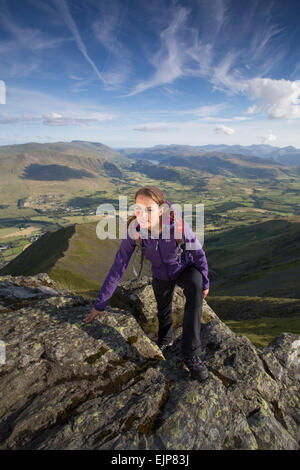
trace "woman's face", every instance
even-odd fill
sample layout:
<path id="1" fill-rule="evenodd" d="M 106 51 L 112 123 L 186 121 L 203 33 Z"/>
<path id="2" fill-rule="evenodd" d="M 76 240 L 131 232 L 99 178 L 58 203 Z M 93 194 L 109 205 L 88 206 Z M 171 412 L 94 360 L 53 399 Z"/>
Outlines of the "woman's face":
<path id="1" fill-rule="evenodd" d="M 163 209 L 159 210 L 159 206 L 151 197 L 147 196 L 140 195 L 136 198 L 135 207 L 135 214 L 139 223 L 142 228 L 146 228 L 151 231 L 151 227 L 159 227 L 159 218 L 163 211 Z"/>

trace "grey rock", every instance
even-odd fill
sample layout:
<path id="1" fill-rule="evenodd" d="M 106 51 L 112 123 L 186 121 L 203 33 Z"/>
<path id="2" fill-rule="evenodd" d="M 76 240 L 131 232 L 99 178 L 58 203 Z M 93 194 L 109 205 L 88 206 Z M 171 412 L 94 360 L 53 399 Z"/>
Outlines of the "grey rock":
<path id="1" fill-rule="evenodd" d="M 155 300 L 150 278 L 146 277 L 135 283 L 120 282 L 113 300 L 103 313 L 102 320 L 96 319 L 88 325 L 82 321 L 90 312 L 93 302 L 69 291 L 59 289 L 46 273 L 35 276 L 0 276 L 0 338 L 6 345 L 6 363 L 0 366 L 0 449 L 99 449 L 131 450 L 248 449 L 300 449 L 300 396 L 299 355 L 300 336 L 289 333 L 281 333 L 265 348 L 257 349 L 247 337 L 234 334 L 219 318 L 204 300 L 201 322 L 202 359 L 209 370 L 209 377 L 204 383 L 193 380 L 182 360 L 180 346 L 185 299 L 182 288 L 175 287 L 173 302 L 175 342 L 164 357 L 155 342 L 158 326 Z"/>

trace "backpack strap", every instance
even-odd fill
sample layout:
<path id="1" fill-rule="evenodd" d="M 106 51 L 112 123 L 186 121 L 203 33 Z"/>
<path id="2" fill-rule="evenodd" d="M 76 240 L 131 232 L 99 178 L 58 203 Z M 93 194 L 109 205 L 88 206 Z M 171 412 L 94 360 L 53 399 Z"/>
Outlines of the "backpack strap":
<path id="1" fill-rule="evenodd" d="M 134 236 L 135 240 L 135 250 L 133 258 L 133 271 L 136 277 L 133 279 L 131 280 L 135 281 L 139 279 L 140 278 L 143 266 L 144 256 L 144 245 L 143 238 L 142 240 L 140 234 L 135 232 Z M 141 252 L 141 261 L 139 273 L 137 273 L 135 268 L 134 263 L 136 257 L 136 253 L 140 250 Z"/>
<path id="2" fill-rule="evenodd" d="M 188 252 L 186 248 L 186 245 L 184 233 L 184 223 L 183 219 L 177 217 L 176 226 L 175 231 L 176 229 L 176 234 L 179 235 L 178 238 L 176 238 L 178 249 L 176 256 L 176 258 L 180 259 L 181 257 L 182 251 L 183 253 L 184 251 L 186 264 L 188 263 L 189 259 Z M 172 211 L 171 216 L 171 220 L 174 221 L 174 214 Z"/>

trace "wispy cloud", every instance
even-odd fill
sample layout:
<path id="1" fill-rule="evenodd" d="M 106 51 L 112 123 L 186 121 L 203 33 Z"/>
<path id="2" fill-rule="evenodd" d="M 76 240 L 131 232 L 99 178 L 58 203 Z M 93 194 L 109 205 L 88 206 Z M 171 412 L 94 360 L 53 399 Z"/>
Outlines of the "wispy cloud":
<path id="1" fill-rule="evenodd" d="M 64 100 L 53 95 L 38 91 L 29 89 L 8 86 L 6 90 L 7 102 L 9 105 L 9 115 L 6 108 L 0 108 L 0 124 L 11 124 L 21 122 L 39 121 L 42 123 L 49 125 L 61 124 L 67 125 L 80 124 L 109 121 L 118 117 L 117 113 L 106 107 L 97 105 L 95 102 L 86 100 L 84 103 L 79 104 L 71 100 Z M 30 109 L 30 114 L 26 111 Z"/>
<path id="2" fill-rule="evenodd" d="M 97 3 L 97 16 L 92 25 L 92 30 L 95 37 L 98 42 L 107 52 L 104 62 L 101 68 L 101 74 L 105 81 L 105 90 L 117 90 L 129 77 L 133 70 L 132 58 L 130 52 L 125 46 L 124 42 L 119 38 L 128 8 L 128 4 L 123 5 L 118 2 L 110 2 L 109 10 L 106 3 Z"/>
<path id="3" fill-rule="evenodd" d="M 228 107 L 228 103 L 224 102 L 225 103 L 219 103 L 214 105 L 200 106 L 196 108 L 194 108 L 183 110 L 174 110 L 173 112 L 174 114 L 183 115 L 194 115 L 200 117 L 210 116 L 215 115 L 219 113 L 223 110 Z"/>
<path id="4" fill-rule="evenodd" d="M 77 117 L 63 116 L 57 113 L 50 113 L 50 114 L 42 116 L 42 124 L 49 126 L 71 126 L 75 125 L 84 126 L 107 120 L 113 118 L 108 115 L 101 115 L 98 112 L 98 117 L 82 118 Z"/>
<path id="5" fill-rule="evenodd" d="M 214 91 L 220 91 L 230 95 L 243 95 L 256 102 L 247 112 L 261 112 L 266 113 L 269 119 L 286 118 L 300 118 L 299 103 L 299 81 L 292 82 L 284 79 L 278 80 L 263 77 L 272 70 L 276 69 L 285 57 L 287 52 L 285 47 L 280 43 L 282 35 L 286 34 L 286 27 L 277 24 L 272 13 L 273 4 L 262 5 L 255 2 L 251 3 L 250 10 L 241 10 L 239 16 L 239 22 L 235 22 L 231 14 L 232 2 L 223 0 L 213 2 L 213 7 L 207 2 L 203 2 L 201 12 L 206 11 L 205 18 L 211 21 L 212 7 L 214 11 L 214 34 L 202 27 L 202 22 L 197 28 L 193 25 L 192 10 L 174 3 L 172 9 L 168 9 L 169 17 L 169 24 L 159 32 L 159 47 L 149 60 L 155 71 L 150 78 L 140 81 L 126 97 L 132 96 L 158 86 L 165 87 L 179 79 L 190 77 L 196 77 L 204 79 L 210 82 Z M 211 118 L 203 107 L 203 113 L 195 111 L 195 115 Z M 224 44 L 228 50 L 226 55 L 220 53 Z M 239 48 L 236 47 L 236 37 L 239 37 Z M 178 113 L 184 114 L 184 110 Z"/>
<path id="6" fill-rule="evenodd" d="M 167 95 L 170 96 L 178 95 L 180 92 L 176 88 L 166 87 L 168 86 L 164 86 L 160 88 L 160 90 L 162 93 Z"/>
<path id="7" fill-rule="evenodd" d="M 15 21 L 8 7 L 6 0 L 2 0 L 0 14 L 0 23 L 5 30 L 14 38 L 12 40 L 6 41 L 2 44 L 1 42 L 2 52 L 13 50 L 17 48 L 26 49 L 29 51 L 36 51 L 43 50 L 60 46 L 67 38 L 61 37 L 53 37 L 42 31 L 38 28 L 28 27 L 20 27 Z"/>
<path id="8" fill-rule="evenodd" d="M 71 92 L 74 93 L 79 93 L 83 91 L 88 91 L 88 84 L 89 84 L 94 81 L 94 79 L 90 77 L 90 78 L 79 77 L 71 73 L 68 78 L 71 80 L 72 80 L 71 88 Z"/>
<path id="9" fill-rule="evenodd" d="M 164 132 L 168 130 L 196 130 L 203 129 L 203 125 L 209 129 L 212 127 L 208 124 L 204 124 L 202 120 L 192 120 L 188 121 L 169 121 L 151 122 L 138 125 L 133 128 L 128 125 L 125 126 L 124 129 L 129 129 L 142 132 Z M 217 133 L 221 133 L 229 135 L 234 133 L 236 131 L 226 126 L 220 125 L 213 130 Z"/>
<path id="10" fill-rule="evenodd" d="M 213 89 L 228 92 L 228 94 L 233 94 L 243 92 L 247 86 L 247 80 L 244 78 L 239 70 L 235 69 L 235 65 L 242 52 L 234 50 L 233 51 L 229 51 L 223 59 L 216 66 L 212 68 L 211 73 L 210 81 L 213 85 Z"/>
<path id="11" fill-rule="evenodd" d="M 131 92 L 123 96 L 132 96 L 157 86 L 164 86 L 172 83 L 179 78 L 197 77 L 206 79 L 212 82 L 216 89 L 235 90 L 240 80 L 240 74 L 236 72 L 236 77 L 229 73 L 231 67 L 235 67 L 238 59 L 243 52 L 238 51 L 229 46 L 229 51 L 225 57 L 218 60 L 224 39 L 228 33 L 230 18 L 230 2 L 223 0 L 217 0 L 213 2 L 202 2 L 199 6 L 200 13 L 198 17 L 190 8 L 181 6 L 176 4 L 164 11 L 163 5 L 160 9 L 161 16 L 166 19 L 167 24 L 159 33 L 159 47 L 148 59 L 154 69 L 154 73 L 150 78 L 140 81 Z M 218 36 L 222 33 L 222 39 L 217 41 Z"/>
<path id="12" fill-rule="evenodd" d="M 25 26 L 20 26 L 13 16 L 14 10 L 9 8 L 6 0 L 0 0 L 0 24 L 2 31 L 5 31 L 9 38 L 0 41 L 0 53 L 1 57 L 0 68 L 0 76 L 5 77 L 13 77 L 17 76 L 18 78 L 30 76 L 38 71 L 41 72 L 41 67 L 43 54 L 52 50 L 57 49 L 65 43 L 70 40 L 70 38 L 58 35 L 53 36 L 47 32 L 43 31 L 41 27 Z"/>
<path id="13" fill-rule="evenodd" d="M 156 86 L 166 85 L 171 83 L 178 78 L 186 74 L 185 67 L 193 60 L 195 55 L 198 55 L 201 46 L 198 42 L 195 29 L 187 28 L 187 20 L 191 12 L 188 8 L 175 6 L 172 12 L 171 20 L 168 26 L 160 32 L 160 48 L 149 59 L 155 71 L 152 77 L 137 84 L 132 91 L 124 96 L 132 96 L 139 93 Z"/>
<path id="14" fill-rule="evenodd" d="M 40 121 L 40 117 L 38 117 L 30 115 L 21 115 L 19 116 L 0 116 L 0 124 L 14 124 L 20 122 Z"/>
<path id="15" fill-rule="evenodd" d="M 212 122 L 224 122 L 243 121 L 251 119 L 249 117 L 241 116 L 236 116 L 231 118 L 227 118 L 211 116 L 208 116 L 203 118 L 203 121 Z"/>
<path id="16" fill-rule="evenodd" d="M 97 113 L 96 116 L 98 117 L 88 117 L 84 118 L 80 117 L 64 116 L 58 113 L 53 112 L 49 114 L 45 114 L 41 116 L 26 115 L 12 116 L 0 116 L 0 125 L 9 124 L 14 124 L 24 122 L 28 123 L 31 122 L 39 122 L 45 125 L 50 126 L 66 126 L 81 125 L 83 126 L 93 124 L 99 122 L 108 120 L 113 118 L 113 116 L 108 114 L 103 114 Z"/>
<path id="17" fill-rule="evenodd" d="M 170 128 L 166 126 L 168 125 L 163 126 L 159 126 L 154 124 L 150 124 L 146 125 L 143 125 L 133 128 L 134 131 L 143 132 L 165 132 L 169 130 Z"/>
<path id="18" fill-rule="evenodd" d="M 66 0 L 52 0 L 56 6 L 57 9 L 61 15 L 62 18 L 65 22 L 68 28 L 72 34 L 76 44 L 79 50 L 83 56 L 90 65 L 96 74 L 100 81 L 104 83 L 105 79 L 98 69 L 96 65 L 89 55 L 86 47 L 82 39 L 78 29 L 69 11 L 68 6 Z"/>

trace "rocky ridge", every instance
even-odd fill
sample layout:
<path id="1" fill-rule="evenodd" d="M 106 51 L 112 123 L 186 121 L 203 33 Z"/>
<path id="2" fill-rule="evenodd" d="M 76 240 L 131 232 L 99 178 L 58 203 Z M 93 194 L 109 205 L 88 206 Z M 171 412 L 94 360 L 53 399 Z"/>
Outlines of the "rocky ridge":
<path id="1" fill-rule="evenodd" d="M 201 329 L 202 358 L 209 370 L 209 378 L 203 383 L 191 379 L 188 370 L 182 362 L 180 351 L 181 325 L 185 299 L 182 289 L 176 285 L 173 300 L 175 343 L 163 356 L 155 341 L 157 328 L 156 305 L 150 278 L 144 277 L 138 282 L 121 282 L 116 291 L 113 304 L 104 311 L 102 319 L 86 324 L 82 320 L 89 314 L 93 301 L 58 288 L 46 273 L 41 273 L 35 276 L 0 276 L 0 339 L 5 343 L 6 361 L 0 367 L 0 449 L 150 449 L 154 450 L 169 449 L 185 450 L 196 449 L 300 449 L 300 335 L 281 333 L 264 349 L 256 348 L 247 337 L 235 335 L 218 317 L 204 299 Z"/>

